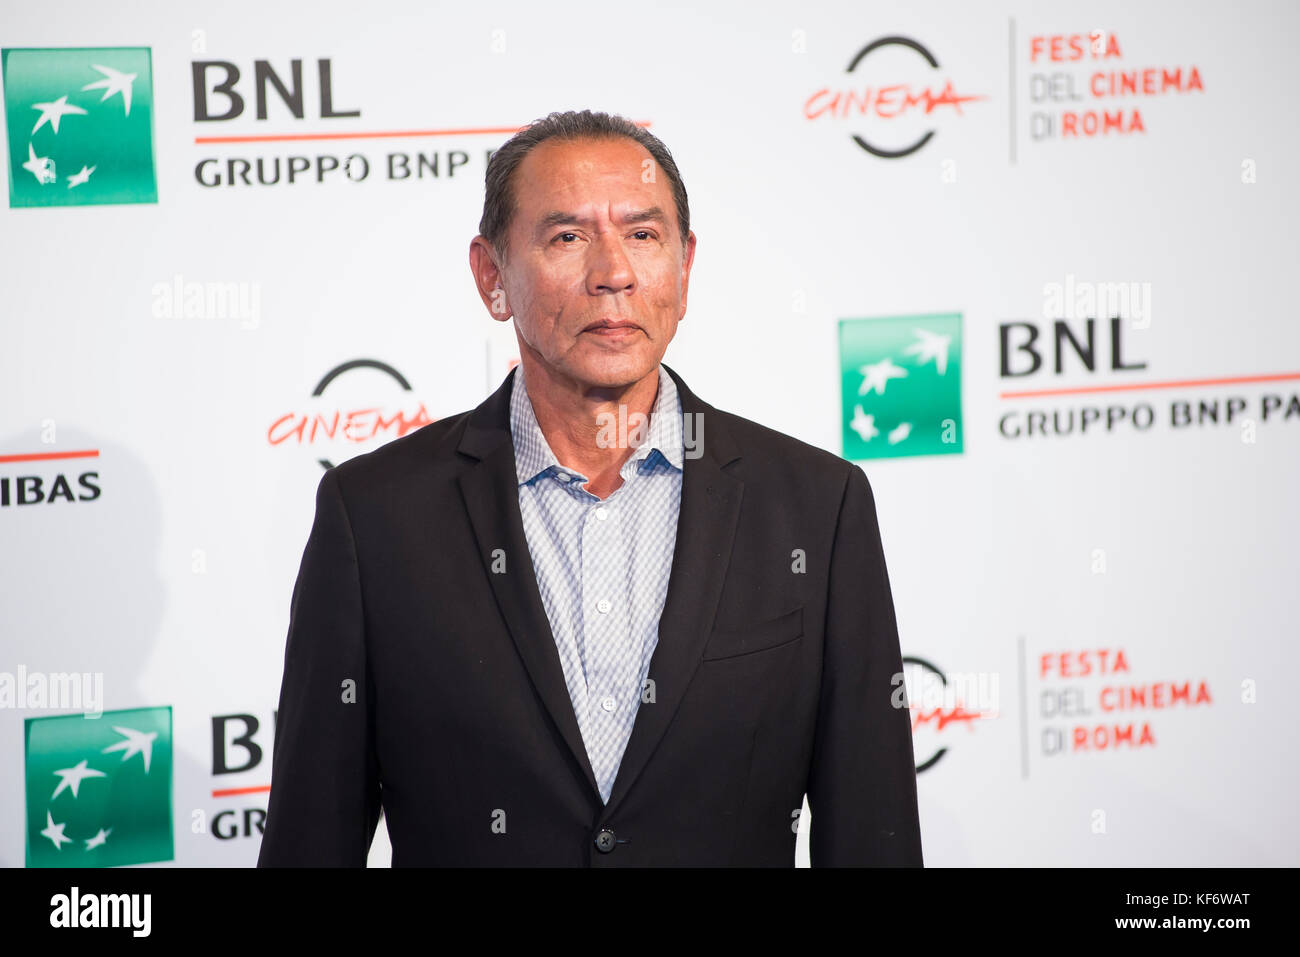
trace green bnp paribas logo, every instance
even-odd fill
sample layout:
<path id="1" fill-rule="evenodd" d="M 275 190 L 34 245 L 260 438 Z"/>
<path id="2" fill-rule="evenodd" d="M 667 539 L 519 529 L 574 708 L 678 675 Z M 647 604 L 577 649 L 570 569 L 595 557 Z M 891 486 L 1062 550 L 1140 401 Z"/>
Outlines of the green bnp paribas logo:
<path id="1" fill-rule="evenodd" d="M 153 112 L 150 49 L 133 48 L 4 49 L 1 53 L 7 135 L 10 207 L 157 203 L 153 142 Z"/>
<path id="2" fill-rule="evenodd" d="M 840 320 L 843 456 L 851 460 L 963 452 L 961 405 L 961 314 L 941 314 Z"/>
<path id="3" fill-rule="evenodd" d="M 107 711 L 94 718 L 80 714 L 27 719 L 25 726 L 26 858 L 27 867 L 99 867 L 173 860 L 174 854 L 172 823 L 172 719 L 170 707 Z"/>

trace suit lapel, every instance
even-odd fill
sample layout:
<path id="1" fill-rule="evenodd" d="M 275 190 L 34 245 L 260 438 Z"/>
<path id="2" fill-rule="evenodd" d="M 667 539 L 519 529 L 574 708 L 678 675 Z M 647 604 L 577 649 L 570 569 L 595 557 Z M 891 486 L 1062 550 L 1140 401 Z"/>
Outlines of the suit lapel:
<path id="1" fill-rule="evenodd" d="M 740 454 L 716 409 L 694 396 L 676 372 L 664 365 L 677 386 L 684 416 L 690 416 L 697 427 L 683 431 L 699 443 L 701 455 L 683 458 L 683 481 L 673 563 L 648 677 L 655 681 L 655 701 L 641 703 L 605 812 L 610 814 L 630 789 L 662 739 L 699 664 L 710 633 L 728 567 L 740 511 L 743 483 L 723 469 Z M 494 595 L 533 683 L 597 798 L 599 792 L 564 679 L 562 665 L 536 581 L 518 504 L 518 483 L 509 417 L 510 396 L 515 377 L 511 372 L 497 391 L 471 413 L 458 449 L 478 462 L 459 477 L 459 484 Z M 492 572 L 493 550 L 503 549 L 508 564 L 505 575 Z"/>
<path id="2" fill-rule="evenodd" d="M 518 503 L 518 481 L 509 418 L 510 397 L 514 379 L 513 371 L 499 389 L 471 413 L 458 450 L 479 460 L 477 464 L 460 475 L 459 484 L 494 595 L 531 680 L 596 796 L 600 795 L 569 696 L 556 644 L 538 589 Z M 505 574 L 492 571 L 495 549 L 502 549 L 506 560 Z"/>
<path id="3" fill-rule="evenodd" d="M 711 629 L 727 572 L 739 516 L 743 487 L 741 480 L 722 469 L 740 455 L 717 411 L 697 398 L 671 368 L 664 366 L 677 385 L 684 416 L 691 416 L 698 427 L 684 431 L 698 442 L 703 454 L 683 460 L 683 479 L 675 548 L 664 608 L 659 622 L 657 646 L 650 663 L 649 676 L 654 682 L 655 702 L 641 702 L 605 811 L 610 815 L 627 794 L 662 739 L 701 660 Z"/>

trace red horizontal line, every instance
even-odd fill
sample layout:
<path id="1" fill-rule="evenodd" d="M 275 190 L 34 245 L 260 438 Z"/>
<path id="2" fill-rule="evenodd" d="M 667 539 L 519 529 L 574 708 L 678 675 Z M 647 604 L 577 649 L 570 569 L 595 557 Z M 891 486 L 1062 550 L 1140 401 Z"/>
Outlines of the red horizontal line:
<path id="1" fill-rule="evenodd" d="M 196 137 L 195 144 L 250 143 L 396 138 L 422 138 L 426 137 L 504 134 L 514 134 L 525 127 L 483 127 L 479 128 L 464 128 L 362 132 L 244 135 Z M 648 121 L 639 121 L 635 124 L 646 129 L 651 125 Z"/>
<path id="2" fill-rule="evenodd" d="M 1300 372 L 1199 379 L 1173 380 L 1147 383 L 1036 390 L 1026 391 L 1002 392 L 999 397 L 1005 399 L 1014 398 L 1037 397 L 1148 390 L 1266 382 L 1300 380 Z"/>
<path id="3" fill-rule="evenodd" d="M 0 464 L 8 463 L 65 459 L 99 457 L 99 450 L 84 450 L 76 451 L 7 455 L 0 455 Z"/>
<path id="4" fill-rule="evenodd" d="M 272 789 L 270 785 L 252 787 L 225 789 L 214 790 L 212 793 L 213 798 L 236 796 L 245 794 L 262 793 L 268 792 Z"/>

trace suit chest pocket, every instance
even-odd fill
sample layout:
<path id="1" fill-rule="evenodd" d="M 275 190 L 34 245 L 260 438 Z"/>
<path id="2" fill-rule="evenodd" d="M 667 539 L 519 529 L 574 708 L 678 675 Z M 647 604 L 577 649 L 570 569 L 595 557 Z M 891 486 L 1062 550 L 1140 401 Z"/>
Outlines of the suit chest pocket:
<path id="1" fill-rule="evenodd" d="M 782 646 L 799 640 L 803 634 L 802 605 L 781 616 L 738 628 L 715 629 L 706 644 L 703 655 L 703 661 L 714 661 L 742 657 Z"/>

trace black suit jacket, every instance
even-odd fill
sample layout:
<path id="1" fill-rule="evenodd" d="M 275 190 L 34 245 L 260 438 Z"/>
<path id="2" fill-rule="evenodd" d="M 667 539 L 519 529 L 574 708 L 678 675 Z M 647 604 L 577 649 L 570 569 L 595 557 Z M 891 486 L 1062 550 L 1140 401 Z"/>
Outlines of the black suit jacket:
<path id="1" fill-rule="evenodd" d="M 797 818 L 806 792 L 811 810 L 810 852 L 812 865 L 920 865 L 922 861 L 909 712 L 895 693 L 901 649 L 871 489 L 861 469 L 827 452 L 701 402 L 666 365 L 677 386 L 685 415 L 700 416 L 702 456 L 685 459 L 676 547 L 650 678 L 607 806 L 600 801 L 534 575 L 519 508 L 509 413 L 513 374 L 474 411 L 441 420 L 326 472 L 318 485 L 315 518 L 294 590 L 273 756 L 273 781 L 258 865 L 365 865 L 382 802 L 396 865 L 541 865 L 609 867 L 659 865 L 794 865 Z"/>

